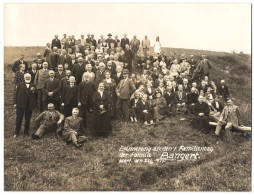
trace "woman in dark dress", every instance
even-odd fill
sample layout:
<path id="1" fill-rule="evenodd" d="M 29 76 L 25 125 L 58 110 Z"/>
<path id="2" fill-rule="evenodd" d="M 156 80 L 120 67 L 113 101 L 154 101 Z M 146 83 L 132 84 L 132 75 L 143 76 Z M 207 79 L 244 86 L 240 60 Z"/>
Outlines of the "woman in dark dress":
<path id="1" fill-rule="evenodd" d="M 193 115 L 194 115 L 190 125 L 193 129 L 201 130 L 207 132 L 209 129 L 209 118 L 208 120 L 209 112 L 210 112 L 208 104 L 205 102 L 204 101 L 204 97 L 200 95 L 198 98 L 198 102 L 193 106 L 193 111 L 192 109 Z"/>
<path id="2" fill-rule="evenodd" d="M 142 99 L 137 102 L 137 106 L 136 111 L 138 118 L 143 122 L 144 122 L 145 125 L 153 125 L 153 117 L 151 109 L 151 106 L 149 101 L 147 101 L 147 96 L 148 98 L 147 94 L 143 94 Z M 150 124 L 147 123 L 150 122 Z"/>
<path id="3" fill-rule="evenodd" d="M 98 91 L 94 93 L 93 97 L 94 109 L 94 113 L 92 127 L 92 131 L 98 136 L 106 136 L 110 134 L 112 129 L 111 121 L 110 116 L 108 111 L 109 97 L 108 92 L 107 94 L 104 90 L 104 84 L 102 83 L 101 82 L 98 86 Z"/>
<path id="4" fill-rule="evenodd" d="M 111 72 L 107 70 L 105 74 L 106 78 L 102 81 L 104 85 L 105 89 L 105 92 L 107 92 L 109 96 L 109 114 L 113 119 L 116 115 L 116 94 L 115 92 L 116 84 L 115 80 L 111 78 Z"/>

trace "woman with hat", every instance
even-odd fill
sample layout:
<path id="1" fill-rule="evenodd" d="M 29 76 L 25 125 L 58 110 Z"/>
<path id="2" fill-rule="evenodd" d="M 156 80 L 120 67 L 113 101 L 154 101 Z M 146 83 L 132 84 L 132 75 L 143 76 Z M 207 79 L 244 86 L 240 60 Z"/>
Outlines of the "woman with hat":
<path id="1" fill-rule="evenodd" d="M 155 95 L 156 95 L 156 99 L 152 101 L 152 105 L 154 113 L 154 119 L 158 122 L 166 116 L 167 112 L 167 103 L 165 99 L 162 95 L 162 92 L 160 90 L 156 90 Z"/>
<path id="2" fill-rule="evenodd" d="M 111 78 L 111 73 L 108 69 L 105 73 L 105 79 L 101 82 L 103 83 L 105 88 L 105 92 L 107 92 L 109 96 L 109 113 L 111 114 L 109 114 L 113 119 L 116 115 L 116 106 L 115 108 L 116 102 L 116 96 L 115 92 L 116 84 L 115 80 Z"/>
<path id="3" fill-rule="evenodd" d="M 98 87 L 98 91 L 94 93 L 93 98 L 94 109 L 94 113 L 92 125 L 92 128 L 91 128 L 94 134 L 98 136 L 106 136 L 111 133 L 112 128 L 111 121 L 108 110 L 109 98 L 109 97 L 108 93 L 104 91 L 104 85 L 103 83 L 99 83 Z"/>

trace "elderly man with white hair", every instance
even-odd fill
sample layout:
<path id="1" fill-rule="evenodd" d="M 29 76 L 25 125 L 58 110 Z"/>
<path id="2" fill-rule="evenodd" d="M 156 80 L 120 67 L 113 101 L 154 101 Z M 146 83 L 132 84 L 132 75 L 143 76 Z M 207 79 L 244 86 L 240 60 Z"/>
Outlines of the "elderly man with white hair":
<path id="1" fill-rule="evenodd" d="M 73 108 L 78 106 L 77 97 L 78 90 L 78 86 L 75 83 L 75 78 L 74 76 L 70 76 L 69 80 L 69 84 L 67 84 L 64 88 L 63 86 L 61 97 L 61 105 L 64 109 L 64 113 L 65 117 L 71 116 L 72 114 L 72 110 Z"/>
<path id="2" fill-rule="evenodd" d="M 55 70 L 59 60 L 60 56 L 58 52 L 58 48 L 57 47 L 53 47 L 53 52 L 50 53 L 49 58 L 49 69 L 54 70 Z"/>
<path id="3" fill-rule="evenodd" d="M 59 100 L 59 96 L 60 84 L 59 80 L 55 78 L 55 72 L 52 70 L 50 70 L 49 73 L 49 79 L 45 80 L 42 90 L 43 96 L 42 98 L 44 110 L 45 110 L 48 103 L 52 103 L 54 104 L 56 109 L 58 110 L 60 109 Z"/>
<path id="4" fill-rule="evenodd" d="M 77 115 L 79 115 L 79 109 L 77 108 L 73 108 L 72 111 L 72 116 L 70 116 L 65 119 L 63 135 L 64 139 L 67 143 L 73 143 L 73 144 L 76 148 L 80 148 L 82 145 L 81 143 L 85 141 L 86 139 L 87 138 L 83 135 L 84 133 L 83 119 Z"/>
<path id="5" fill-rule="evenodd" d="M 14 134 L 14 137 L 18 137 L 20 133 L 22 122 L 22 121 L 25 114 L 25 124 L 24 135 L 29 135 L 30 120 L 32 115 L 32 110 L 37 107 L 36 106 L 35 91 L 36 87 L 35 84 L 31 83 L 31 75 L 27 73 L 24 75 L 24 79 L 26 81 L 18 84 L 15 96 L 14 104 L 14 108 L 16 108 L 16 126 Z"/>
<path id="6" fill-rule="evenodd" d="M 225 80 L 221 80 L 220 84 L 217 89 L 217 91 L 218 95 L 224 99 L 224 101 L 228 100 L 226 99 L 229 98 L 229 93 L 228 88 L 225 84 Z"/>
<path id="7" fill-rule="evenodd" d="M 78 89 L 77 99 L 78 101 L 78 107 L 81 108 L 83 121 L 84 123 L 85 128 L 86 126 L 86 114 L 89 110 L 90 113 L 92 110 L 92 98 L 95 91 L 94 83 L 90 82 L 90 77 L 88 72 L 85 72 L 82 77 L 82 82 L 79 84 Z"/>

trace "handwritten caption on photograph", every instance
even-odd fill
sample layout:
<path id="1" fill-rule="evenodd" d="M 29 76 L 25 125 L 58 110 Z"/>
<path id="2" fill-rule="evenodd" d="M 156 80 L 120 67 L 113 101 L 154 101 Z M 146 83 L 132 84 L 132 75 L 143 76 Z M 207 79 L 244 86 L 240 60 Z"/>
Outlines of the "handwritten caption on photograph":
<path id="1" fill-rule="evenodd" d="M 121 146 L 119 149 L 119 163 L 140 163 L 147 164 L 160 163 L 164 163 L 168 161 L 195 161 L 201 158 L 201 153 L 209 153 L 213 152 L 213 147 L 188 146 L 180 145 L 182 146 L 170 147 L 139 147 Z"/>

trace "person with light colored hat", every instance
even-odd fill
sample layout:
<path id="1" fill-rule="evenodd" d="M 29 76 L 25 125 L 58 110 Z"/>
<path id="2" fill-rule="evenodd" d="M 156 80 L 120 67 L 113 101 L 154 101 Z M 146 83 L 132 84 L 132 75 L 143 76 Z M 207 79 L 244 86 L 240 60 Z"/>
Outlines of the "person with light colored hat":
<path id="1" fill-rule="evenodd" d="M 20 64 L 25 64 L 25 71 L 29 70 L 28 69 L 28 65 L 26 61 L 24 61 L 24 54 L 20 54 L 20 59 L 16 61 L 15 62 L 12 68 L 12 71 L 15 73 L 20 70 L 19 69 Z"/>
<path id="2" fill-rule="evenodd" d="M 215 133 L 216 137 L 217 135 L 219 140 L 220 139 L 219 137 L 222 127 L 226 126 L 225 127 L 225 130 L 227 141 L 232 141 L 232 135 L 231 133 L 232 127 L 239 128 L 237 127 L 242 126 L 240 118 L 240 114 L 239 107 L 233 104 L 233 101 L 230 99 L 227 100 L 227 104 L 224 108 L 222 112 L 216 127 Z"/>
<path id="3" fill-rule="evenodd" d="M 124 69 L 123 72 L 123 78 L 120 82 L 116 88 L 117 100 L 116 105 L 117 117 L 125 122 L 128 122 L 129 120 L 129 106 L 130 98 L 132 94 L 136 89 L 135 85 L 132 80 L 128 78 L 129 76 L 129 71 L 128 69 Z"/>

